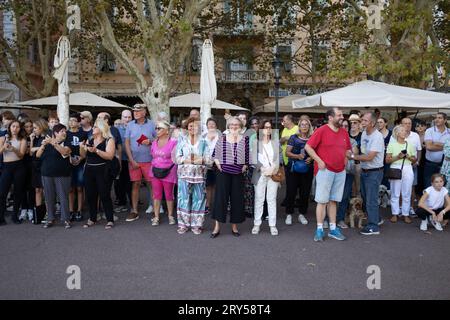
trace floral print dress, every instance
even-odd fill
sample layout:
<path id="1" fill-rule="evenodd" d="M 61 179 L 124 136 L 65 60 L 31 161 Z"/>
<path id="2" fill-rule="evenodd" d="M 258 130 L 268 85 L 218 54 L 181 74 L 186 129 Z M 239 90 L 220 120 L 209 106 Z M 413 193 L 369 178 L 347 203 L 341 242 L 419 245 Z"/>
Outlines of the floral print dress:
<path id="1" fill-rule="evenodd" d="M 443 149 L 444 154 L 444 158 L 443 165 L 442 165 L 440 173 L 444 175 L 446 180 L 446 186 L 447 190 L 450 190 L 449 188 L 450 186 L 450 160 L 446 160 L 446 159 L 450 159 L 450 139 L 445 142 Z"/>

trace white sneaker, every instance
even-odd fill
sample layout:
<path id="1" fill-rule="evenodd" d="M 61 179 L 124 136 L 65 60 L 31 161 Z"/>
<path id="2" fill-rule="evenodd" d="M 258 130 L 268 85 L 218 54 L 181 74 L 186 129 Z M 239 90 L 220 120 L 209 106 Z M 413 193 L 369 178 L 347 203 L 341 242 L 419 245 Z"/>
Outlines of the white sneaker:
<path id="1" fill-rule="evenodd" d="M 27 213 L 28 215 L 28 220 L 31 221 L 33 220 L 34 212 L 34 210 L 33 209 L 29 209 Z"/>
<path id="2" fill-rule="evenodd" d="M 441 225 L 438 221 L 434 221 L 433 219 L 430 219 L 430 221 L 433 227 L 438 231 L 443 231 L 443 229 Z"/>
<path id="3" fill-rule="evenodd" d="M 26 220 L 27 218 L 27 211 L 28 213 L 27 209 L 23 209 L 22 208 L 21 213 L 19 217 L 19 220 Z"/>
<path id="4" fill-rule="evenodd" d="M 278 229 L 274 226 L 272 227 L 270 227 L 270 231 L 272 236 L 277 236 L 278 234 Z"/>
<path id="5" fill-rule="evenodd" d="M 113 215 L 113 221 L 115 222 L 119 220 L 119 217 L 115 215 Z"/>
<path id="6" fill-rule="evenodd" d="M 97 222 L 102 220 L 102 216 L 99 214 L 97 214 Z"/>
<path id="7" fill-rule="evenodd" d="M 427 224 L 427 220 L 422 220 L 420 226 L 420 230 L 423 231 L 427 231 L 428 227 L 427 229 L 428 222 Z"/>
<path id="8" fill-rule="evenodd" d="M 161 204 L 160 209 L 160 213 L 163 214 L 164 212 L 163 206 Z"/>
<path id="9" fill-rule="evenodd" d="M 411 207 L 409 212 L 409 216 L 412 217 L 416 216 L 416 214 L 413 208 L 414 207 Z"/>
<path id="10" fill-rule="evenodd" d="M 255 235 L 259 234 L 260 230 L 260 226 L 258 225 L 254 225 L 251 232 L 253 232 L 251 233 Z"/>
<path id="11" fill-rule="evenodd" d="M 285 222 L 286 225 L 292 225 L 292 215 L 288 214 L 286 217 Z"/>
<path id="12" fill-rule="evenodd" d="M 147 214 L 149 214 L 153 212 L 153 208 L 152 204 L 150 204 L 146 211 Z"/>
<path id="13" fill-rule="evenodd" d="M 303 225 L 307 225 L 308 223 L 308 221 L 303 214 L 299 214 L 298 219 L 299 223 L 301 223 Z"/>
<path id="14" fill-rule="evenodd" d="M 323 229 L 328 229 L 329 228 L 329 224 L 328 221 L 325 220 L 323 223 Z"/>
<path id="15" fill-rule="evenodd" d="M 378 221 L 378 226 L 379 226 L 383 225 L 385 221 L 383 220 L 385 219 L 380 219 L 379 223 Z"/>

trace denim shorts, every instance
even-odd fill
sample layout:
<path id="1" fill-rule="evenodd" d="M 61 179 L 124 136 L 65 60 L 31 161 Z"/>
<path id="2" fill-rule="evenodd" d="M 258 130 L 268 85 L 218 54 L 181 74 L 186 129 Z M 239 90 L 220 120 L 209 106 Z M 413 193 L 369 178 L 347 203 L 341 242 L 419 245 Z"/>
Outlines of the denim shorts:
<path id="1" fill-rule="evenodd" d="M 330 202 L 328 201 L 341 202 L 342 198 L 345 184 L 346 174 L 345 170 L 339 173 L 332 172 L 327 169 L 319 170 L 316 176 L 316 181 L 315 202 L 323 204 Z"/>
<path id="2" fill-rule="evenodd" d="M 72 172 L 71 187 L 84 187 L 84 164 L 80 164 L 82 165 L 74 166 L 72 168 Z"/>

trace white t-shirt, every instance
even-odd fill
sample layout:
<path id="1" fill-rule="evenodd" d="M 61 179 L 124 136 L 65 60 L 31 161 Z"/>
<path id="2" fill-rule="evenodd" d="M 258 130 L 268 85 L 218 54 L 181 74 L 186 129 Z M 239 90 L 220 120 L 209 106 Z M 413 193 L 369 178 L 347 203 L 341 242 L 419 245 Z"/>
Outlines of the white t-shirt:
<path id="1" fill-rule="evenodd" d="M 383 161 L 385 148 L 383 135 L 377 130 L 375 130 L 369 135 L 367 135 L 366 130 L 364 130 L 361 137 L 361 154 L 368 154 L 372 151 L 377 152 L 376 156 L 370 161 L 361 161 L 361 169 L 373 169 L 380 168 L 384 166 Z"/>
<path id="2" fill-rule="evenodd" d="M 431 186 L 424 190 L 424 194 L 425 192 L 429 195 L 426 201 L 426 205 L 431 209 L 434 210 L 445 207 L 445 197 L 448 193 L 448 190 L 444 187 L 442 187 L 440 191 L 438 191 L 432 186 Z"/>
<path id="3" fill-rule="evenodd" d="M 443 146 L 447 140 L 450 139 L 450 131 L 447 127 L 443 132 L 441 132 L 434 126 L 435 127 L 428 128 L 425 133 L 424 139 L 425 143 L 427 141 L 442 143 Z M 427 150 L 425 156 L 427 160 L 432 162 L 439 163 L 442 161 L 443 155 L 443 151 L 431 151 Z"/>

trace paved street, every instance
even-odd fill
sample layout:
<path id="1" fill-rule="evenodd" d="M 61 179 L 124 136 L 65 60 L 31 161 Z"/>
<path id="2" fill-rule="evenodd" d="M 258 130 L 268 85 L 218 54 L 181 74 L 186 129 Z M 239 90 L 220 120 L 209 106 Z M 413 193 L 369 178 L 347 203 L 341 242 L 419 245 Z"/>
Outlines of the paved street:
<path id="1" fill-rule="evenodd" d="M 343 231 L 348 238 L 345 242 L 328 239 L 323 243 L 313 243 L 314 224 L 286 226 L 280 214 L 278 221 L 279 237 L 271 236 L 266 224 L 258 236 L 251 235 L 251 221 L 247 220 L 240 228 L 242 234 L 241 238 L 232 237 L 229 224 L 217 239 L 210 239 L 211 221 L 207 221 L 208 231 L 198 237 L 191 233 L 177 235 L 175 226 L 169 226 L 165 217 L 159 227 L 152 227 L 143 213 L 137 222 L 127 223 L 122 219 L 113 230 L 104 230 L 104 223 L 84 230 L 79 223 L 68 231 L 59 225 L 47 230 L 29 223 L 17 226 L 12 224 L 0 228 L 0 299 L 439 299 L 450 298 L 450 277 L 449 230 L 439 233 L 431 228 L 429 233 L 421 233 L 418 228 L 419 221 L 415 219 L 413 225 L 384 223 L 381 236 L 363 237 L 353 229 Z M 70 265 L 78 265 L 81 269 L 81 290 L 68 290 L 66 268 Z M 369 275 L 366 271 L 369 265 L 378 265 L 381 271 L 381 290 L 369 290 L 365 284 Z M 314 219 L 311 206 L 308 218 Z"/>

